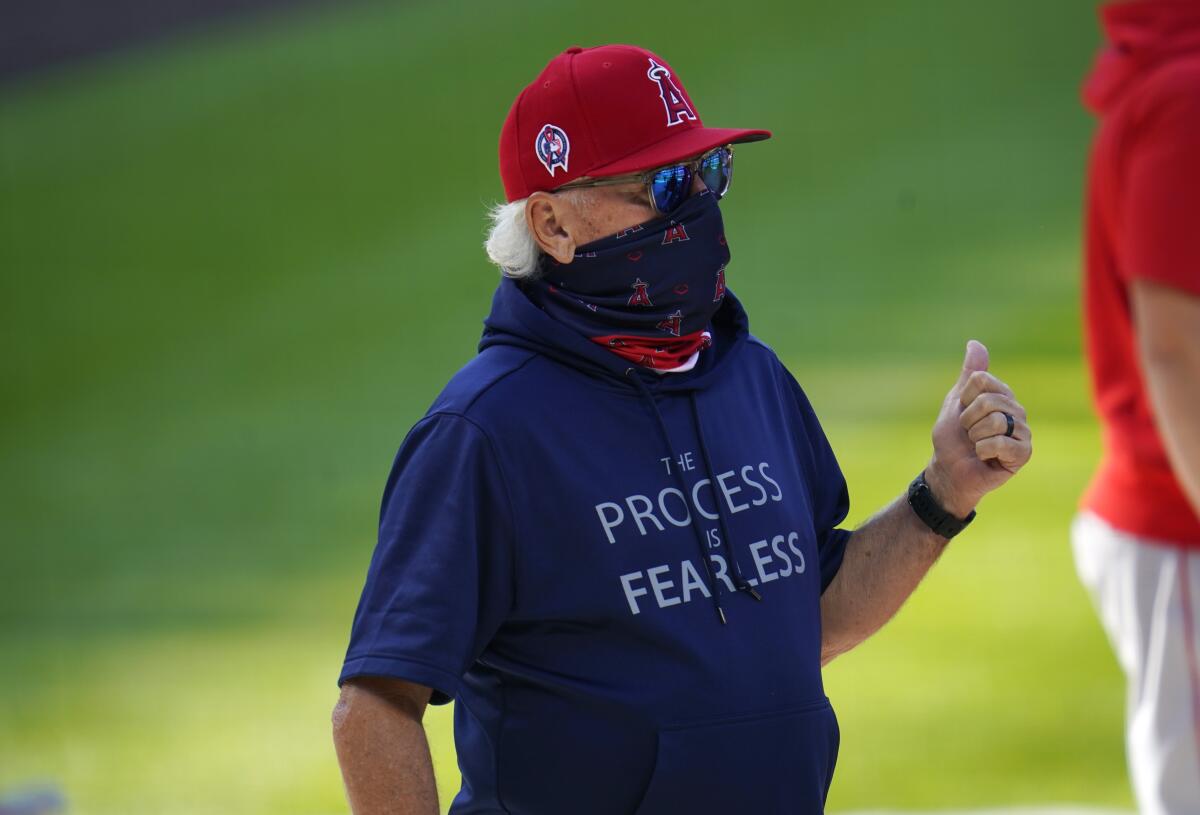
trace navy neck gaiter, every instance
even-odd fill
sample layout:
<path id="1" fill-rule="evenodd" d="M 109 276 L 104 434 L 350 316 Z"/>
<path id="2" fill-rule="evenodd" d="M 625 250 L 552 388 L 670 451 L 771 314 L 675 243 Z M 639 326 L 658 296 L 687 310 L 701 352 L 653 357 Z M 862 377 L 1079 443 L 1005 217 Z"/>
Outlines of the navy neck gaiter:
<path id="1" fill-rule="evenodd" d="M 663 370 L 680 367 L 697 351 L 712 343 L 708 326 L 725 296 L 725 269 L 730 257 L 716 196 L 706 190 L 689 197 L 672 215 L 641 224 L 578 248 L 571 264 L 561 264 L 546 255 L 540 277 L 523 285 L 529 298 L 554 318 L 637 365 Z"/>

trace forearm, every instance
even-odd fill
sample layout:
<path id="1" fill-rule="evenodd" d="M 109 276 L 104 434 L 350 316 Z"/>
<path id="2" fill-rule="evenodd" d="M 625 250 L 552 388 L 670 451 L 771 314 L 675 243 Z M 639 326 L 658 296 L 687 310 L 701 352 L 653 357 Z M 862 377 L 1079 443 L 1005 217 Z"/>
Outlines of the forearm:
<path id="1" fill-rule="evenodd" d="M 941 554 L 948 541 L 932 532 L 914 513 L 904 497 L 899 497 L 852 534 L 848 542 L 843 562 L 836 576 L 821 598 L 822 640 L 822 665 L 853 648 L 881 628 L 900 608 Z"/>
<path id="2" fill-rule="evenodd" d="M 357 687 L 346 685 L 333 715 L 335 745 L 351 809 L 355 815 L 438 815 L 439 807 L 430 751 L 421 719 L 423 704 L 416 710 L 411 704 Z"/>
<path id="3" fill-rule="evenodd" d="M 1158 428 L 1168 455 L 1173 471 L 1196 513 L 1200 515 L 1200 401 L 1200 344 L 1179 346 L 1163 353 L 1148 353 L 1144 362 L 1145 376 Z"/>
<path id="4" fill-rule="evenodd" d="M 1200 403 L 1200 296 L 1183 290 L 1146 280 L 1134 280 L 1129 291 L 1138 342 L 1139 360 L 1157 426 L 1174 472 L 1195 511 L 1200 514 L 1200 420 L 1197 408 Z"/>

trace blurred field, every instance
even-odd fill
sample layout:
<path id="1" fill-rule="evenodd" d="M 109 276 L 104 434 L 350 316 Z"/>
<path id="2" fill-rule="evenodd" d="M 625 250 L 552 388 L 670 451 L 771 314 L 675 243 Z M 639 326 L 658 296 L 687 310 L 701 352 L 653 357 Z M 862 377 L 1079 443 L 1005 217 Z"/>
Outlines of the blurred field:
<path id="1" fill-rule="evenodd" d="M 1079 201 L 1089 124 L 1075 93 L 1098 37 L 1091 2 L 928 0 L 904 4 L 689 4 L 440 3 L 360 4 L 210 32 L 0 89 L 0 340 L 0 490 L 0 792 L 40 778 L 60 781 L 76 812 L 92 815 L 311 814 L 346 811 L 327 730 L 346 634 L 372 545 L 379 494 L 395 447 L 452 371 L 471 357 L 496 277 L 480 251 L 483 207 L 500 196 L 494 140 L 511 99 L 551 55 L 569 45 L 631 40 L 664 53 L 684 79 L 707 123 L 772 127 L 775 140 L 739 150 L 735 188 L 724 207 L 734 257 L 729 282 L 749 308 L 755 332 L 776 348 L 811 394 L 850 479 L 855 523 L 904 488 L 928 456 L 928 428 L 970 335 L 989 343 L 996 371 L 1019 391 L 1034 424 L 1038 452 L 1027 472 L 991 500 L 893 625 L 828 670 L 828 689 L 843 722 L 843 750 L 829 808 L 938 808 L 1063 801 L 1129 807 L 1120 736 L 1121 679 L 1071 568 L 1066 525 L 1098 451 L 1080 363 L 1076 306 Z M 457 786 L 447 708 L 430 715 L 445 803 Z"/>

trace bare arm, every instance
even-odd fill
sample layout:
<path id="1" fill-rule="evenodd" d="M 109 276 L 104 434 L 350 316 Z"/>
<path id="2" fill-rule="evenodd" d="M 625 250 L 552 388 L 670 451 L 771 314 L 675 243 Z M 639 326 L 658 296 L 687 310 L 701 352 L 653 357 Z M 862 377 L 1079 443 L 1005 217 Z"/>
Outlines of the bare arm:
<path id="1" fill-rule="evenodd" d="M 334 741 L 352 812 L 356 815 L 438 815 L 439 810 L 431 757 L 422 722 L 423 715 L 431 694 L 430 688 L 399 680 L 378 677 L 363 677 L 345 681 L 332 717 Z"/>
<path id="2" fill-rule="evenodd" d="M 859 644 L 884 625 L 899 609 L 940 555 L 949 541 L 934 534 L 913 512 L 901 496 L 851 535 L 842 565 L 833 581 L 821 597 L 822 637 L 822 665 Z"/>
<path id="3" fill-rule="evenodd" d="M 1157 426 L 1174 473 L 1195 512 L 1200 516 L 1200 298 L 1183 290 L 1136 279 L 1131 286 L 1131 299 L 1141 365 Z"/>
<path id="4" fill-rule="evenodd" d="M 944 510 L 959 518 L 965 518 L 985 495 L 1008 481 L 1029 459 L 1032 453 L 1031 434 L 1024 409 L 1007 386 L 987 372 L 988 354 L 984 345 L 971 341 L 968 346 L 960 377 L 945 399 L 932 433 L 934 453 L 925 473 L 932 494 Z M 905 496 L 894 501 L 850 536 L 840 571 L 821 597 L 822 643 L 821 665 L 853 648 L 877 631 L 897 612 L 941 554 L 948 541 L 930 530 L 914 513 Z M 1013 435 L 1007 435 L 1006 413 L 1013 417 Z"/>

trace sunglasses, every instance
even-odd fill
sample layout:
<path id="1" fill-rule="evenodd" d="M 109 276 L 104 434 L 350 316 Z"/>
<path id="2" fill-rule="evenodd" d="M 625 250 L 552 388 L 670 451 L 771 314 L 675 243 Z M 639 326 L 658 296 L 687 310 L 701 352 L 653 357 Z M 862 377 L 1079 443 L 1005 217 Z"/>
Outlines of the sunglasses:
<path id="1" fill-rule="evenodd" d="M 580 179 L 561 186 L 559 190 L 575 188 L 617 185 L 640 181 L 644 184 L 650 204 L 659 215 L 667 215 L 679 207 L 690 196 L 693 176 L 698 175 L 708 189 L 720 199 L 727 193 L 731 183 L 733 151 L 732 145 L 725 145 L 709 151 L 694 159 L 644 172 L 598 179 Z"/>

